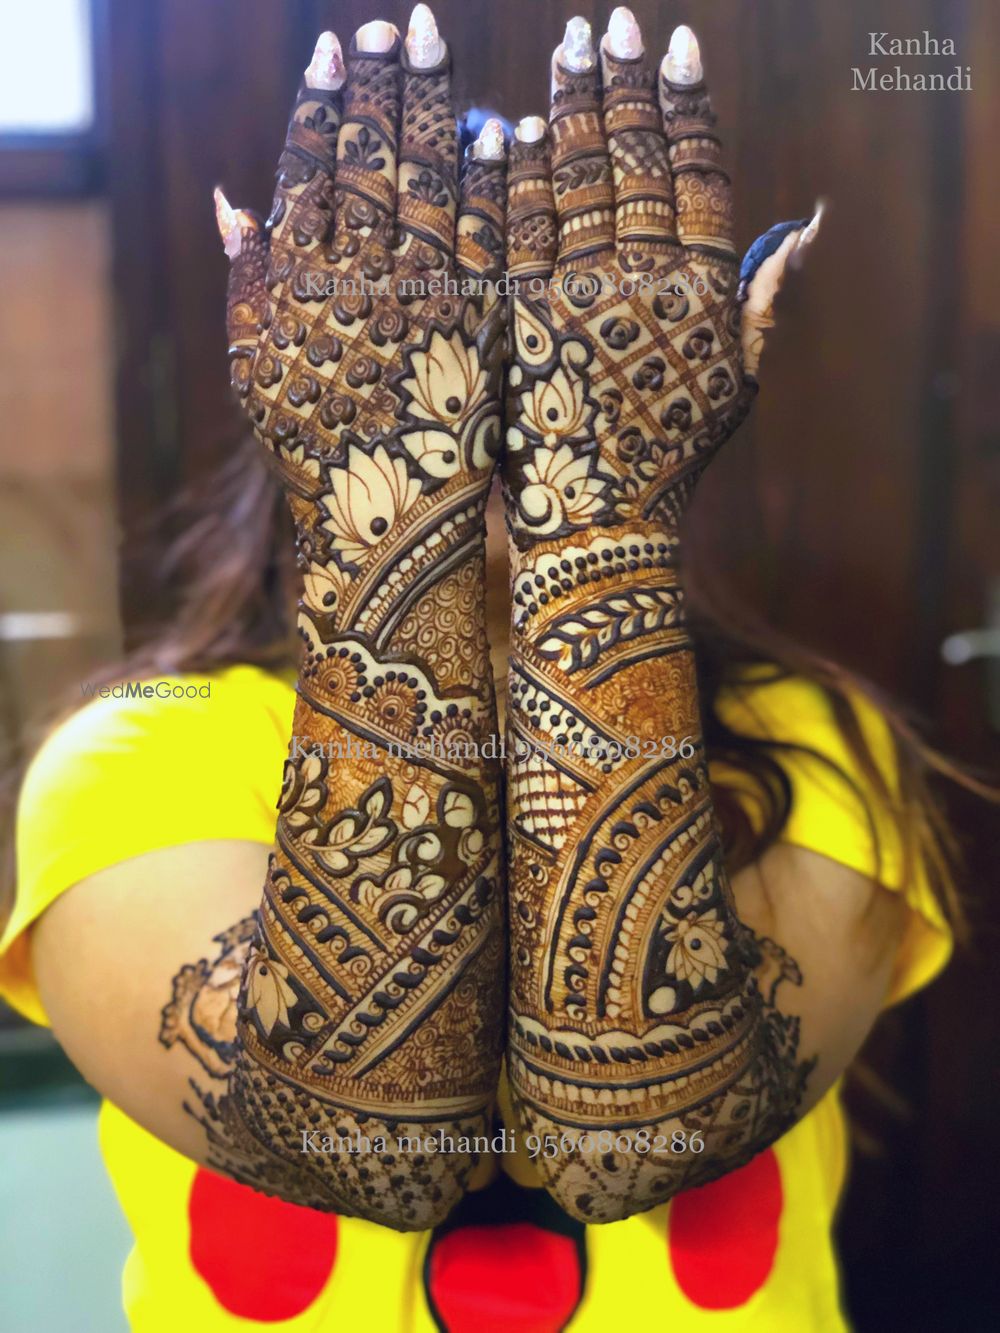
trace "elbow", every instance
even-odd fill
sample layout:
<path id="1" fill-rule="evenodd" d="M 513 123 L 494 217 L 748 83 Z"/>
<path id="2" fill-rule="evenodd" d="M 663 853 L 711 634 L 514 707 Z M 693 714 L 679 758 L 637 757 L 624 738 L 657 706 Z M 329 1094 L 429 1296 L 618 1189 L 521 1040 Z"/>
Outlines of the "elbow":
<path id="1" fill-rule="evenodd" d="M 257 1189 L 297 1205 L 364 1220 L 401 1232 L 429 1230 L 443 1222 L 464 1194 L 475 1160 L 470 1153 L 406 1153 L 386 1128 L 340 1113 L 319 1127 L 290 1122 L 277 1124 L 273 1103 L 266 1103 L 253 1079 L 236 1078 L 220 1107 L 228 1141 L 237 1151 L 216 1153 L 210 1165 Z"/>
<path id="2" fill-rule="evenodd" d="M 685 1161 L 680 1156 L 668 1161 L 651 1162 L 648 1154 L 614 1152 L 565 1164 L 558 1176 L 554 1174 L 545 1182 L 547 1191 L 563 1210 L 583 1224 L 596 1225 L 620 1221 L 668 1203 L 680 1193 L 709 1183 L 741 1167 L 766 1146 L 766 1141 L 748 1151 L 722 1156 L 701 1152 Z"/>
<path id="3" fill-rule="evenodd" d="M 667 1202 L 679 1189 L 673 1182 L 662 1180 L 642 1184 L 634 1179 L 638 1164 L 624 1159 L 617 1164 L 614 1174 L 604 1170 L 598 1180 L 590 1170 L 569 1166 L 558 1179 L 546 1183 L 547 1192 L 564 1212 L 585 1225 L 601 1225 L 621 1221 Z"/>
<path id="4" fill-rule="evenodd" d="M 735 1157 L 717 1157 L 696 1146 L 693 1152 L 669 1151 L 654 1153 L 643 1138 L 641 1147 L 623 1142 L 631 1137 L 628 1132 L 603 1131 L 617 1144 L 607 1151 L 574 1152 L 558 1161 L 544 1162 L 543 1170 L 545 1188 L 561 1209 L 578 1221 L 588 1225 L 599 1225 L 620 1221 L 668 1203 L 681 1192 L 709 1182 L 739 1167 L 748 1159 L 746 1153 Z M 670 1133 L 655 1136 L 668 1142 Z M 696 1143 L 701 1141 L 697 1131 L 692 1131 Z"/>
<path id="5" fill-rule="evenodd" d="M 398 1232 L 417 1232 L 431 1229 L 442 1223 L 462 1196 L 463 1191 L 448 1192 L 435 1185 L 420 1194 L 408 1188 L 404 1182 L 383 1191 L 368 1188 L 364 1179 L 356 1183 L 346 1180 L 341 1173 L 325 1170 L 305 1172 L 291 1165 L 277 1165 L 264 1172 L 234 1169 L 219 1160 L 208 1163 L 216 1169 L 223 1169 L 240 1183 L 248 1185 L 260 1192 L 297 1206 L 345 1217 L 358 1218 Z"/>
<path id="6" fill-rule="evenodd" d="M 305 1170 L 324 1196 L 326 1209 L 347 1216 L 354 1216 L 398 1232 L 427 1231 L 443 1223 L 465 1193 L 465 1185 L 473 1165 L 471 1158 L 448 1156 L 401 1161 L 394 1153 L 375 1150 L 346 1162 L 339 1154 L 320 1161 L 311 1160 Z"/>

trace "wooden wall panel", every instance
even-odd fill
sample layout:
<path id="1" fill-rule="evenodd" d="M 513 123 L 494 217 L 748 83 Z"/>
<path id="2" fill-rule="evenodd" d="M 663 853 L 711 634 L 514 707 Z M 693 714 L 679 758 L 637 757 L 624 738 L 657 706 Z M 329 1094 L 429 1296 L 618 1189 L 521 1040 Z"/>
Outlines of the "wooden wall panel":
<path id="1" fill-rule="evenodd" d="M 110 370 L 111 328 L 108 209 L 100 200 L 3 203 L 0 207 L 0 289 L 3 293 L 0 347 L 0 616 L 7 617 L 0 638 L 0 769 L 31 750 L 34 728 L 58 701 L 80 699 L 79 686 L 118 646 L 113 414 Z M 63 617 L 63 637 L 30 638 L 40 624 L 22 617 L 51 612 Z"/>

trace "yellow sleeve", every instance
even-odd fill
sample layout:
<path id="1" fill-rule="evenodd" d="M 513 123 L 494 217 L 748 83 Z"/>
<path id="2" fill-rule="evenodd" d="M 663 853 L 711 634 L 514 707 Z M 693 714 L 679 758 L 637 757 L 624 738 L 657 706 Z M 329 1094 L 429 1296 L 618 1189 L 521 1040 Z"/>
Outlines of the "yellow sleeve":
<path id="1" fill-rule="evenodd" d="M 952 933 L 930 885 L 924 864 L 915 864 L 904 884 L 902 842 L 892 815 L 860 771 L 835 720 L 829 700 L 819 686 L 799 676 L 777 680 L 745 683 L 726 694 L 719 702 L 720 716 L 732 729 L 744 735 L 794 743 L 815 751 L 822 759 L 801 752 L 776 750 L 772 753 L 790 781 L 793 803 L 781 840 L 825 855 L 879 882 L 885 888 L 902 893 L 909 910 L 886 1003 L 894 1004 L 930 982 L 945 966 L 952 951 Z M 894 797 L 899 791 L 892 735 L 883 716 L 865 697 L 855 694 L 850 702 L 877 767 Z M 857 785 L 857 791 L 824 760 L 836 765 Z"/>
<path id="2" fill-rule="evenodd" d="M 21 789 L 16 818 L 16 891 L 13 911 L 0 942 L 0 995 L 35 1023 L 48 1023 L 30 970 L 29 928 L 61 893 L 94 873 L 147 852 L 191 842 L 229 839 L 271 842 L 294 701 L 290 685 L 255 668 L 235 667 L 210 676 L 159 677 L 151 697 L 98 697 L 52 732 L 32 761 Z"/>

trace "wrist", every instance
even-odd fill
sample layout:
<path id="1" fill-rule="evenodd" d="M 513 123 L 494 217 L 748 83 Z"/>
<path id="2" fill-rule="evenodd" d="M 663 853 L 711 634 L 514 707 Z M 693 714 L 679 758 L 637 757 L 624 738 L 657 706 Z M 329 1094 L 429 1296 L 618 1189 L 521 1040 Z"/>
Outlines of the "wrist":
<path id="1" fill-rule="evenodd" d="M 566 647 L 554 656 L 565 671 L 579 666 L 584 640 L 591 639 L 587 652 L 596 652 L 612 641 L 644 637 L 658 630 L 683 630 L 685 622 L 684 596 L 677 570 L 678 538 L 661 525 L 645 522 L 579 531 L 563 541 L 545 541 L 522 551 L 513 546 L 511 557 L 512 637 L 516 644 L 533 643 L 550 659 L 557 639 Z"/>
<path id="2" fill-rule="evenodd" d="M 354 492 L 347 492 L 341 504 L 336 497 L 324 497 L 315 505 L 310 525 L 298 527 L 298 547 L 304 585 L 299 607 L 313 627 L 313 637 L 325 645 L 353 635 L 375 644 L 398 638 L 397 627 L 405 620 L 419 639 L 418 656 L 425 641 L 429 643 L 442 608 L 448 626 L 459 613 L 464 627 L 477 639 L 484 634 L 485 483 L 477 479 L 460 485 L 450 484 L 432 496 L 416 496 L 404 517 L 391 523 L 362 505 Z M 451 607 L 455 578 L 462 585 L 461 608 Z"/>

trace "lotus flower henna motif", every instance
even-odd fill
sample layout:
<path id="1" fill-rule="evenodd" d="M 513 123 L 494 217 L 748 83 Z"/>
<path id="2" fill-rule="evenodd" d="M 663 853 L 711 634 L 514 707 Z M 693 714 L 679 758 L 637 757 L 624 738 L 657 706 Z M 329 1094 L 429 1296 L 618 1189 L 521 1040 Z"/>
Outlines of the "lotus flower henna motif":
<path id="1" fill-rule="evenodd" d="M 519 497 L 520 514 L 526 524 L 537 534 L 553 533 L 566 522 L 581 525 L 594 519 L 603 506 L 605 485 L 599 477 L 589 475 L 590 464 L 587 457 L 575 454 L 569 445 L 563 445 L 555 451 L 537 447 L 531 461 L 524 465 L 525 486 Z"/>
<path id="2" fill-rule="evenodd" d="M 314 457 L 308 454 L 304 443 L 300 442 L 293 446 L 289 446 L 282 443 L 278 443 L 276 451 L 279 457 L 291 467 L 299 470 L 307 476 L 318 480 L 320 475 L 319 461 Z"/>
<path id="3" fill-rule="evenodd" d="M 312 562 L 304 577 L 303 584 L 303 600 L 307 607 L 316 612 L 329 614 L 334 610 L 347 586 L 346 577 L 335 564 L 321 565 Z"/>
<path id="4" fill-rule="evenodd" d="M 266 1034 L 270 1035 L 277 1024 L 288 1026 L 289 1010 L 296 1003 L 297 997 L 287 980 L 288 972 L 284 966 L 257 951 L 250 964 L 247 976 L 247 1003 L 255 1011 L 257 1019 Z"/>
<path id="5" fill-rule="evenodd" d="M 577 436 L 582 433 L 587 419 L 587 407 L 583 380 L 577 377 L 571 377 L 561 366 L 546 380 L 537 380 L 529 391 L 521 396 L 519 424 L 538 435 L 548 444 L 555 444 L 560 438 Z"/>
<path id="6" fill-rule="evenodd" d="M 724 925 L 714 909 L 699 916 L 691 912 L 664 935 L 674 942 L 666 961 L 666 969 L 680 981 L 687 981 L 696 992 L 703 983 L 713 984 L 726 966 L 724 947 Z"/>
<path id="7" fill-rule="evenodd" d="M 323 525 L 333 536 L 333 544 L 346 561 L 355 563 L 364 558 L 398 519 L 420 496 L 420 483 L 408 475 L 404 460 L 390 457 L 385 447 L 380 445 L 369 455 L 353 444 L 348 451 L 347 467 L 331 470 L 332 492 L 324 495 L 320 501 L 329 516 Z"/>
<path id="8" fill-rule="evenodd" d="M 459 446 L 454 437 L 445 431 L 430 429 L 410 432 L 401 437 L 401 442 L 418 466 L 430 477 L 447 478 L 457 474 L 461 465 L 461 454 Z"/>
<path id="9" fill-rule="evenodd" d="M 481 364 L 475 348 L 467 346 L 458 330 L 447 339 L 440 331 L 434 331 L 427 350 L 413 353 L 411 359 L 413 374 L 400 385 L 411 397 L 419 415 L 446 425 L 454 425 L 466 419 L 486 399 L 488 384 L 486 371 Z"/>

